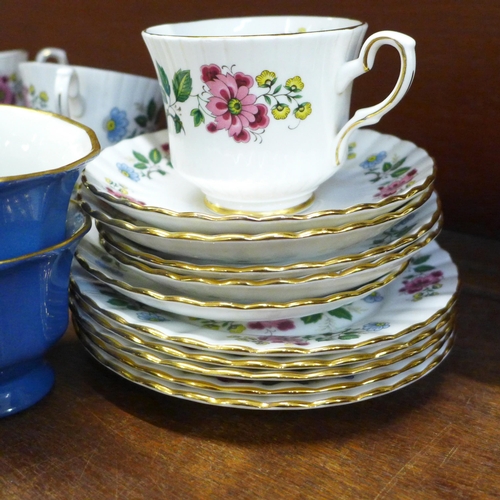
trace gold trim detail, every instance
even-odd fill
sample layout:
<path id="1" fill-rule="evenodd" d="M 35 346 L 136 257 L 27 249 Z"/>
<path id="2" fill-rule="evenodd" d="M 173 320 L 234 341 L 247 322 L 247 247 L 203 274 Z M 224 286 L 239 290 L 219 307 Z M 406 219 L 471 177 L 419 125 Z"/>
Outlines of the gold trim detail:
<path id="1" fill-rule="evenodd" d="M 204 203 L 209 209 L 218 214 L 225 215 L 243 215 L 248 217 L 257 218 L 271 217 L 281 215 L 288 215 L 300 212 L 311 206 L 315 199 L 314 193 L 306 201 L 297 205 L 288 208 L 271 211 L 264 211 L 260 212 L 256 211 L 252 211 L 238 210 L 225 208 L 219 205 L 209 201 L 205 196 Z"/>
<path id="2" fill-rule="evenodd" d="M 264 409 L 310 409 L 357 402 L 373 397 L 389 393 L 405 386 L 421 378 L 433 370 L 446 358 L 453 346 L 454 337 L 452 337 L 445 351 L 434 359 L 426 368 L 419 372 L 408 375 L 394 384 L 371 389 L 355 396 L 333 396 L 311 402 L 298 400 L 262 401 L 241 398 L 221 397 L 216 397 L 200 394 L 193 391 L 174 389 L 164 385 L 160 382 L 152 381 L 119 367 L 103 357 L 98 351 L 89 351 L 92 356 L 103 365 L 132 382 L 170 396 L 179 397 L 193 401 L 222 406 L 234 406 L 243 408 Z"/>
<path id="3" fill-rule="evenodd" d="M 431 197 L 433 190 L 431 189 L 420 197 L 417 201 L 392 212 L 387 213 L 366 221 L 350 223 L 336 227 L 319 228 L 294 232 L 276 232 L 253 234 L 228 233 L 215 235 L 187 232 L 173 232 L 148 226 L 142 226 L 137 220 L 132 223 L 122 219 L 113 218 L 105 213 L 95 209 L 86 201 L 82 201 L 81 205 L 85 211 L 95 219 L 109 226 L 139 234 L 171 239 L 179 239 L 193 241 L 221 242 L 226 241 L 263 241 L 284 239 L 289 240 L 302 239 L 319 236 L 344 233 L 358 229 L 377 226 L 386 222 L 396 221 L 412 213 L 419 208 Z"/>

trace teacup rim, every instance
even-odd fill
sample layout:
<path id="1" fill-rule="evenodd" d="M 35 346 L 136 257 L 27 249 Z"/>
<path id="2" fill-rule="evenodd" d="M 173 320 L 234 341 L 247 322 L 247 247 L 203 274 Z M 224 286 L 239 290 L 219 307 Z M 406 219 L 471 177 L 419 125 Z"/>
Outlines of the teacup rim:
<path id="1" fill-rule="evenodd" d="M 356 29 L 364 26 L 368 26 L 367 22 L 348 17 L 338 16 L 300 15 L 257 15 L 255 16 L 232 16 L 226 17 L 198 19 L 187 21 L 183 21 L 172 23 L 164 23 L 148 27 L 141 32 L 143 36 L 164 38 L 181 39 L 231 39 L 233 40 L 240 39 L 291 36 L 303 36 Z M 165 34 L 151 33 L 149 30 L 166 26 L 172 26 L 184 24 L 188 25 L 212 21 L 225 21 L 251 19 L 273 19 L 271 18 L 318 19 L 339 19 L 351 21 L 356 24 L 346 27 L 325 29 L 303 32 L 281 33 L 234 34 L 210 35 Z"/>
<path id="2" fill-rule="evenodd" d="M 89 231 L 92 225 L 92 220 L 91 216 L 87 214 L 76 200 L 71 199 L 69 206 L 75 206 L 75 217 L 79 214 L 83 216 L 83 221 L 80 227 L 68 237 L 62 241 L 54 245 L 41 249 L 37 251 L 4 260 L 0 260 L 0 271 L 3 266 L 22 262 L 23 261 L 28 261 L 34 258 L 43 256 L 50 253 L 63 249 L 82 237 Z M 68 220 L 70 212 L 68 210 L 68 215 L 66 220 Z"/>
<path id="3" fill-rule="evenodd" d="M 0 51 L 0 59 L 2 58 L 11 56 L 16 55 L 24 55 L 27 57 L 29 53 L 26 49 L 20 48 L 16 48 L 18 49 L 12 49 L 4 50 Z"/>
<path id="4" fill-rule="evenodd" d="M 53 169 L 19 175 L 5 176 L 0 176 L 0 184 L 35 178 L 45 175 L 52 175 L 72 170 L 78 166 L 87 162 L 99 154 L 101 150 L 101 146 L 95 132 L 89 127 L 81 123 L 59 114 L 52 112 L 8 104 L 0 104 L 0 110 L 3 108 L 9 108 L 13 110 L 29 113 L 30 112 L 44 115 L 67 123 L 85 132 L 90 141 L 90 150 L 86 155 L 65 165 Z"/>

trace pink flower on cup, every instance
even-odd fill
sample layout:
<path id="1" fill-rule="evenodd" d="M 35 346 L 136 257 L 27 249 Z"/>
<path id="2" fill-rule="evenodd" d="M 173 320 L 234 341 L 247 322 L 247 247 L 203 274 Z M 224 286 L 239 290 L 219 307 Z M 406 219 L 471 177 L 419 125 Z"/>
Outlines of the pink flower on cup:
<path id="1" fill-rule="evenodd" d="M 0 78 L 0 103 L 7 104 L 15 104 L 16 97 L 9 84 L 9 79 L 6 75 Z"/>
<path id="2" fill-rule="evenodd" d="M 429 286 L 435 285 L 441 281 L 443 277 L 442 271 L 436 270 L 431 272 L 426 275 L 418 276 L 410 280 L 403 281 L 403 287 L 398 291 L 409 294 L 414 294 L 423 290 Z"/>
<path id="3" fill-rule="evenodd" d="M 384 186 L 378 188 L 379 192 L 374 196 L 376 197 L 385 198 L 392 195 L 396 194 L 400 189 L 402 187 L 408 183 L 414 178 L 417 173 L 417 169 L 411 169 L 405 176 L 398 179 L 388 185 Z"/>
<path id="4" fill-rule="evenodd" d="M 234 75 L 229 72 L 225 74 L 217 73 L 218 67 L 214 65 L 202 67 L 202 77 L 212 95 L 209 99 L 206 108 L 215 117 L 215 121 L 207 125 L 208 131 L 213 132 L 221 130 L 227 130 L 229 135 L 237 142 L 250 142 L 250 134 L 247 129 L 250 128 L 254 130 L 267 127 L 269 120 L 267 113 L 267 107 L 263 105 L 256 105 L 257 96 L 248 92 L 255 82 L 251 76 L 239 72 Z"/>

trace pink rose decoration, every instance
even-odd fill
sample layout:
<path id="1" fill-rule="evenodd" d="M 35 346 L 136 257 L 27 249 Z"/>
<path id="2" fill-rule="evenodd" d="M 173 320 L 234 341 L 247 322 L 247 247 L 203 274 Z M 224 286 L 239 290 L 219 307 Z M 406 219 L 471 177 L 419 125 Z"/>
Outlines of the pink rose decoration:
<path id="1" fill-rule="evenodd" d="M 8 82 L 9 82 L 8 77 L 4 76 L 0 78 L 0 103 L 7 104 L 15 104 L 15 100 L 16 98 L 14 93 L 11 89 Z"/>
<path id="2" fill-rule="evenodd" d="M 385 198 L 397 193 L 399 189 L 408 183 L 413 179 L 417 173 L 417 169 L 412 169 L 403 177 L 395 181 L 388 185 L 378 188 L 379 192 L 374 196 L 377 197 Z"/>
<path id="3" fill-rule="evenodd" d="M 221 75 L 221 68 L 218 66 L 214 64 L 209 64 L 211 65 L 203 65 L 201 68 L 201 77 L 202 81 L 206 83 L 210 81 L 213 81 L 220 73 Z"/>
<path id="4" fill-rule="evenodd" d="M 248 323 L 248 327 L 252 329 L 263 330 L 267 328 L 275 328 L 281 331 L 285 331 L 290 330 L 295 328 L 295 325 L 293 321 L 288 319 L 289 320 L 282 320 L 262 321 L 252 322 Z"/>
<path id="5" fill-rule="evenodd" d="M 427 287 L 436 284 L 440 282 L 443 277 L 442 271 L 436 270 L 426 275 L 415 277 L 414 279 L 403 282 L 403 287 L 399 291 L 404 293 L 413 294 L 421 291 Z"/>
<path id="6" fill-rule="evenodd" d="M 118 191 L 112 189 L 106 186 L 106 190 L 112 195 L 118 198 L 120 198 L 125 199 L 137 204 L 144 206 L 147 205 L 143 202 L 135 199 L 124 195 L 124 194 Z"/>

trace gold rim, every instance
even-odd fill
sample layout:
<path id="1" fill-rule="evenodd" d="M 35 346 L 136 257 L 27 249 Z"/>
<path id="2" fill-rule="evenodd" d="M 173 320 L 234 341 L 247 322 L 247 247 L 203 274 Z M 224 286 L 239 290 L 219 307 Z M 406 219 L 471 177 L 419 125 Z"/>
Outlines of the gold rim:
<path id="1" fill-rule="evenodd" d="M 419 194 L 425 192 L 434 182 L 436 178 L 437 168 L 434 159 L 432 159 L 433 163 L 432 171 L 422 184 L 401 195 L 396 195 L 390 196 L 376 203 L 365 203 L 352 206 L 346 209 L 333 209 L 314 212 L 309 214 L 281 215 L 277 215 L 262 217 L 254 217 L 246 215 L 230 215 L 224 216 L 200 213 L 198 212 L 178 212 L 164 208 L 151 206 L 144 206 L 124 198 L 119 198 L 105 192 L 99 190 L 89 182 L 85 175 L 81 178 L 84 187 L 97 197 L 111 203 L 116 204 L 123 205 L 140 211 L 147 212 L 157 213 L 176 218 L 195 218 L 208 221 L 250 221 L 254 222 L 289 221 L 306 221 L 322 217 L 342 215 L 348 215 L 363 211 L 378 209 L 393 204 L 403 202 L 407 202 Z"/>
<path id="2" fill-rule="evenodd" d="M 129 292 L 135 294 L 149 297 L 162 302 L 172 302 L 204 308 L 220 308 L 233 310 L 248 311 L 277 309 L 278 310 L 291 309 L 303 306 L 322 305 L 333 304 L 339 300 L 350 299 L 355 299 L 361 295 L 369 293 L 385 286 L 402 274 L 410 262 L 404 262 L 399 269 L 388 274 L 379 280 L 362 286 L 354 290 L 339 292 L 323 297 L 298 299 L 292 301 L 282 302 L 241 303 L 221 301 L 204 301 L 177 295 L 167 295 L 148 289 L 140 287 L 135 287 L 126 282 L 109 277 L 91 266 L 80 254 L 77 248 L 75 254 L 75 258 L 83 269 L 102 282 Z"/>
<path id="3" fill-rule="evenodd" d="M 97 221 L 96 226 L 101 238 L 124 253 L 134 257 L 138 257 L 151 263 L 164 266 L 166 265 L 177 268 L 181 270 L 241 273 L 246 272 L 277 272 L 298 269 L 314 269 L 336 264 L 347 263 L 351 263 L 366 258 L 372 258 L 392 252 L 399 248 L 412 244 L 426 233 L 439 221 L 439 231 L 442 230 L 443 221 L 441 203 L 439 198 L 437 198 L 437 209 L 434 213 L 430 221 L 419 228 L 418 232 L 411 236 L 403 237 L 388 245 L 373 248 L 361 253 L 335 257 L 326 261 L 314 262 L 307 261 L 280 266 L 265 265 L 240 267 L 222 266 L 215 264 L 195 264 L 181 261 L 164 259 L 156 255 L 148 253 L 121 241 L 117 241 L 114 234 L 106 230 L 104 225 Z"/>
<path id="4" fill-rule="evenodd" d="M 38 177 L 51 174 L 55 174 L 71 170 L 86 163 L 94 157 L 100 152 L 101 148 L 100 144 L 94 131 L 90 128 L 69 118 L 51 112 L 33 109 L 31 108 L 21 108 L 18 106 L 0 104 L 0 107 L 6 107 L 19 110 L 20 108 L 24 112 L 41 114 L 55 118 L 60 121 L 68 123 L 84 131 L 87 135 L 90 141 L 91 151 L 81 158 L 63 166 L 50 170 L 27 174 L 12 176 L 0 177 L 0 183 L 16 181 Z"/>
<path id="5" fill-rule="evenodd" d="M 173 375 L 156 367 L 146 366 L 120 352 L 113 352 L 109 345 L 99 339 L 84 335 L 77 325 L 76 330 L 79 337 L 86 346 L 89 342 L 113 358 L 141 372 L 165 381 L 193 388 L 218 392 L 264 396 L 297 395 L 313 395 L 325 392 L 331 392 L 354 389 L 385 380 L 417 367 L 436 354 L 454 334 L 451 327 L 444 336 L 432 342 L 429 348 L 433 347 L 430 352 L 407 363 L 404 367 L 383 372 L 377 375 L 369 374 L 367 378 L 357 381 L 338 381 L 319 387 L 313 388 L 294 386 L 283 389 L 267 389 L 250 385 L 240 385 L 222 386 L 209 380 L 199 380 Z"/>
<path id="6" fill-rule="evenodd" d="M 439 365 L 446 357 L 453 347 L 454 337 L 452 337 L 445 351 L 434 359 L 427 367 L 419 372 L 408 375 L 394 384 L 375 388 L 354 396 L 334 396 L 311 402 L 292 399 L 270 402 L 238 398 L 209 396 L 191 391 L 173 389 L 164 385 L 160 382 L 152 381 L 119 367 L 106 359 L 96 351 L 90 351 L 90 354 L 102 364 L 123 377 L 144 387 L 152 389 L 167 395 L 218 406 L 235 406 L 244 408 L 263 409 L 310 409 L 337 405 L 358 402 L 373 397 L 389 393 L 401 388 L 423 377 Z"/>
<path id="7" fill-rule="evenodd" d="M 449 334 L 454 327 L 455 314 L 438 328 L 433 328 L 414 337 L 409 342 L 388 347 L 383 353 L 366 354 L 367 362 L 363 364 L 358 363 L 354 366 L 344 366 L 326 369 L 303 372 L 291 371 L 267 371 L 261 370 L 245 371 L 235 368 L 220 368 L 200 366 L 189 361 L 160 358 L 153 352 L 142 351 L 135 347 L 126 346 L 116 339 L 112 338 L 97 330 L 85 319 L 80 316 L 78 310 L 72 305 L 74 329 L 79 328 L 81 334 L 89 337 L 92 341 L 106 350 L 104 343 L 119 351 L 125 356 L 132 356 L 132 359 L 144 360 L 162 367 L 172 368 L 192 374 L 210 377 L 237 378 L 242 380 L 267 381 L 306 381 L 337 377 L 357 375 L 369 371 L 393 365 L 421 353 L 440 341 Z M 399 352 L 394 357 L 382 359 L 382 357 Z M 414 347 L 418 343 L 425 341 L 422 345 Z M 122 336 L 118 331 L 112 332 Z M 144 342 L 141 346 L 148 347 Z M 157 352 L 165 354 L 162 350 Z"/>
<path id="8" fill-rule="evenodd" d="M 256 349 L 248 346 L 216 344 L 210 344 L 203 341 L 175 335 L 166 335 L 157 329 L 129 322 L 122 317 L 101 307 L 89 297 L 82 295 L 78 285 L 71 276 L 70 281 L 70 291 L 80 297 L 93 309 L 122 325 L 157 338 L 188 347 L 192 347 L 214 351 L 226 352 L 236 354 L 281 355 L 300 355 L 325 354 L 338 351 L 350 351 L 389 340 L 395 340 L 407 334 L 426 327 L 444 315 L 453 308 L 458 298 L 460 285 L 457 279 L 457 289 L 445 306 L 437 311 L 426 320 L 406 328 L 395 334 L 384 335 L 354 344 L 344 345 L 332 344 L 315 348 L 287 347 L 264 349 Z"/>
<path id="9" fill-rule="evenodd" d="M 81 237 L 90 230 L 92 222 L 91 217 L 84 212 L 76 201 L 70 200 L 71 204 L 77 207 L 77 213 L 81 214 L 84 219 L 80 228 L 69 238 L 57 244 L 32 253 L 26 254 L 13 258 L 5 260 L 0 260 L 0 266 L 26 260 L 48 253 L 56 251 L 70 244 Z"/>
<path id="10" fill-rule="evenodd" d="M 95 219 L 109 226 L 139 234 L 169 239 L 178 239 L 192 241 L 221 242 L 226 241 L 257 241 L 306 239 L 312 237 L 339 234 L 365 228 L 377 226 L 387 222 L 396 221 L 409 215 L 422 206 L 434 193 L 431 188 L 415 203 L 392 212 L 384 214 L 369 220 L 355 223 L 350 223 L 332 228 L 318 228 L 294 232 L 274 232 L 254 234 L 246 234 L 228 233 L 213 235 L 188 232 L 172 232 L 154 227 L 137 225 L 137 221 L 129 222 L 123 219 L 116 219 L 94 208 L 86 201 L 82 201 L 81 205 L 85 211 Z"/>
<path id="11" fill-rule="evenodd" d="M 178 274 L 164 270 L 150 267 L 145 264 L 132 259 L 116 250 L 101 236 L 100 243 L 107 253 L 123 264 L 133 267 L 147 274 L 163 277 L 176 281 L 186 283 L 199 283 L 216 286 L 238 286 L 257 287 L 273 285 L 293 285 L 309 283 L 331 279 L 338 279 L 365 271 L 376 269 L 386 264 L 393 263 L 408 257 L 410 254 L 414 253 L 427 245 L 436 238 L 441 230 L 441 226 L 426 238 L 412 246 L 405 247 L 401 252 L 388 255 L 379 259 L 379 260 L 340 270 L 335 272 L 309 275 L 296 278 L 274 278 L 253 280 L 251 279 L 220 279 L 206 278 L 195 276 Z"/>

